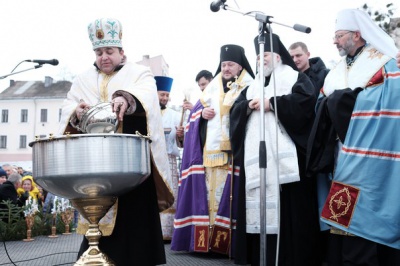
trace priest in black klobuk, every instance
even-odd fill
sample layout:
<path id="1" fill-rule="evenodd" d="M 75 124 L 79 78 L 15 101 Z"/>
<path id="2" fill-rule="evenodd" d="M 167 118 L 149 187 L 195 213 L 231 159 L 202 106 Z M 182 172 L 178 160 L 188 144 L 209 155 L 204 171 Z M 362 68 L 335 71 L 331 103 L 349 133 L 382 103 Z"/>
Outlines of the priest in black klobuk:
<path id="1" fill-rule="evenodd" d="M 316 100 L 313 85 L 306 75 L 298 71 L 293 61 L 277 35 L 273 34 L 273 53 L 271 53 L 271 45 L 269 35 L 266 36 L 264 59 L 264 82 L 265 112 L 260 112 L 260 91 L 259 72 L 252 84 L 239 95 L 230 111 L 230 134 L 235 165 L 240 166 L 239 191 L 237 196 L 238 204 L 238 212 L 236 232 L 235 263 L 243 265 L 259 265 L 260 259 L 260 178 L 259 155 L 260 131 L 260 115 L 264 113 L 265 119 L 265 142 L 267 154 L 266 183 L 266 231 L 267 235 L 266 248 L 266 257 L 267 265 L 275 265 L 276 249 L 279 241 L 279 265 L 318 265 L 317 235 L 319 228 L 315 180 L 305 177 L 305 154 L 307 141 L 314 117 L 314 108 Z M 257 36 L 254 40 L 259 65 L 259 45 Z M 274 95 L 274 84 L 277 91 Z M 280 214 L 278 209 L 280 203 Z M 274 99 L 276 95 L 276 104 Z"/>

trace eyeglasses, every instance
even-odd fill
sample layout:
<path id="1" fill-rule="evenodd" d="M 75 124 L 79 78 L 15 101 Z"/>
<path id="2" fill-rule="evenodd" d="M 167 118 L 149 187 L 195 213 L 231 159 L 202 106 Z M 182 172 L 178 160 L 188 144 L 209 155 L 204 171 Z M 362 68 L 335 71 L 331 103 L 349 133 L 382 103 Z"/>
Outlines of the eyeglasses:
<path id="1" fill-rule="evenodd" d="M 343 34 L 336 35 L 333 37 L 333 41 L 338 41 L 340 39 L 345 35 L 349 33 L 352 33 L 352 31 L 348 31 L 345 33 L 341 33 Z"/>

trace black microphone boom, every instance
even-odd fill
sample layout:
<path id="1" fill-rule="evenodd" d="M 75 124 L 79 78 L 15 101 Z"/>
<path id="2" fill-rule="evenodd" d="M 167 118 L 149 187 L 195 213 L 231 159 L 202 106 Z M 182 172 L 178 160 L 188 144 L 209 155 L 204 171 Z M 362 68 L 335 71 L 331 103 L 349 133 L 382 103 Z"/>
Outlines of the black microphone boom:
<path id="1" fill-rule="evenodd" d="M 25 62 L 30 62 L 37 63 L 41 65 L 45 64 L 49 64 L 54 65 L 54 66 L 59 64 L 59 61 L 57 59 L 45 60 L 39 60 L 33 59 L 31 60 L 25 60 Z"/>
<path id="2" fill-rule="evenodd" d="M 217 0 L 215 1 L 210 4 L 210 8 L 212 12 L 217 12 L 219 11 L 221 6 L 223 6 L 226 1 L 227 0 Z"/>

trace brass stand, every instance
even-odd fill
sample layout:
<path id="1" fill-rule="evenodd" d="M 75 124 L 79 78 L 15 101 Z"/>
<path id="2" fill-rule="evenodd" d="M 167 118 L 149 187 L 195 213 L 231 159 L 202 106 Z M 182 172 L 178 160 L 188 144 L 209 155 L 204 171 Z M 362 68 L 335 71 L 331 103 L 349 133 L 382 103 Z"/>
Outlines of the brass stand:
<path id="1" fill-rule="evenodd" d="M 47 236 L 50 238 L 57 238 L 58 236 L 56 234 L 56 218 L 57 214 L 55 213 L 53 213 L 52 225 L 51 230 L 51 235 Z"/>
<path id="2" fill-rule="evenodd" d="M 74 199 L 70 200 L 72 204 L 79 212 L 89 223 L 89 228 L 85 235 L 88 241 L 89 247 L 81 256 L 74 266 L 88 265 L 109 266 L 115 266 L 115 264 L 112 260 L 108 258 L 106 254 L 102 253 L 98 247 L 99 241 L 102 235 L 101 231 L 99 229 L 99 222 L 106 214 L 116 201 L 117 197 L 107 196 L 103 197 L 97 197 Z"/>
<path id="3" fill-rule="evenodd" d="M 56 238 L 59 236 L 57 235 L 56 234 L 56 226 L 52 226 L 51 231 L 51 235 L 47 236 L 50 238 Z"/>
<path id="4" fill-rule="evenodd" d="M 69 235 L 71 234 L 70 229 L 70 224 L 72 220 L 73 214 L 71 208 L 69 208 L 67 209 L 61 213 L 61 218 L 64 223 L 65 227 L 65 233 L 64 231 L 63 235 Z"/>
<path id="5" fill-rule="evenodd" d="M 34 221 L 34 216 L 32 215 L 27 215 L 25 218 L 27 226 L 27 238 L 25 239 L 23 239 L 23 241 L 28 242 L 32 241 L 35 239 L 31 238 L 32 231 L 31 231 Z"/>

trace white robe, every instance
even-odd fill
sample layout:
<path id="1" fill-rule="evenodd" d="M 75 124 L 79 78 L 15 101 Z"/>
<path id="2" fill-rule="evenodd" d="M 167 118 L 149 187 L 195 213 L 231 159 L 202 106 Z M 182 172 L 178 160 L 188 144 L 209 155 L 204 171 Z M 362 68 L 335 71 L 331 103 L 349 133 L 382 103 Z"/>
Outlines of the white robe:
<path id="1" fill-rule="evenodd" d="M 158 204 L 160 211 L 167 209 L 173 204 L 174 198 L 171 189 L 168 184 L 167 179 L 169 172 L 169 164 L 167 159 L 166 147 L 158 98 L 155 80 L 149 68 L 138 64 L 128 62 L 115 75 L 110 78 L 105 91 L 100 88 L 104 78 L 94 67 L 76 77 L 62 107 L 62 112 L 58 134 L 63 135 L 74 112 L 81 99 L 92 106 L 104 101 L 111 101 L 113 93 L 120 90 L 130 93 L 138 100 L 145 110 L 147 121 L 147 131 L 151 140 L 150 146 L 151 158 L 153 162 L 153 168 L 152 170 L 157 192 Z M 109 224 L 115 222 L 115 214 L 110 214 L 116 209 L 114 205 L 100 223 Z M 113 231 L 102 229 L 103 234 L 107 235 Z"/>
<path id="2" fill-rule="evenodd" d="M 179 175 L 177 165 L 176 157 L 180 157 L 180 152 L 177 145 L 176 138 L 176 127 L 178 127 L 180 123 L 180 114 L 176 111 L 170 108 L 166 108 L 165 110 L 162 110 L 162 119 L 164 130 L 169 161 L 170 172 L 167 179 L 169 186 L 172 190 L 174 197 L 177 198 Z M 171 240 L 172 238 L 174 226 L 173 225 L 176 208 L 176 200 L 173 205 L 168 209 L 160 213 L 160 217 L 162 229 L 163 237 L 164 240 Z"/>
<path id="3" fill-rule="evenodd" d="M 284 183 L 295 182 L 300 180 L 296 148 L 294 143 L 286 132 L 283 126 L 278 124 L 278 143 L 279 169 L 276 161 L 277 150 L 276 149 L 276 121 L 274 112 L 265 112 L 265 140 L 267 151 L 266 192 L 266 212 L 267 224 L 266 233 L 275 235 L 278 231 L 278 215 L 279 185 Z M 245 152 L 246 194 L 246 233 L 260 233 L 260 188 L 259 147 L 260 137 L 259 131 L 255 129 L 260 127 L 260 111 L 254 110 L 249 117 L 246 127 Z M 275 69 L 276 81 L 276 96 L 290 94 L 293 86 L 296 82 L 298 78 L 298 72 L 285 65 L 281 65 Z M 259 76 L 257 76 L 254 83 L 247 90 L 246 99 L 260 98 Z M 271 81 L 268 86 L 264 88 L 264 93 L 266 100 L 274 96 L 273 77 L 271 77 Z M 278 169 L 279 171 L 279 184 L 277 183 Z"/>
<path id="4" fill-rule="evenodd" d="M 207 121 L 207 135 L 204 150 L 203 162 L 206 167 L 222 166 L 227 164 L 228 160 L 228 154 L 227 152 L 231 150 L 229 136 L 229 118 L 230 114 L 229 111 L 235 100 L 240 94 L 242 90 L 253 82 L 253 79 L 249 73 L 245 70 L 243 70 L 237 80 L 237 86 L 235 86 L 226 93 L 224 91 L 222 80 L 222 74 L 220 73 L 210 82 L 204 90 L 200 100 L 204 107 L 210 107 L 214 109 L 215 115 L 213 118 Z"/>

